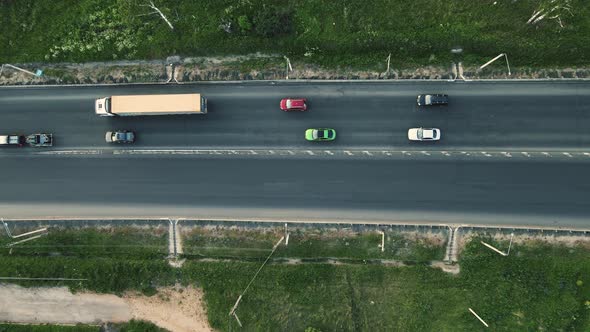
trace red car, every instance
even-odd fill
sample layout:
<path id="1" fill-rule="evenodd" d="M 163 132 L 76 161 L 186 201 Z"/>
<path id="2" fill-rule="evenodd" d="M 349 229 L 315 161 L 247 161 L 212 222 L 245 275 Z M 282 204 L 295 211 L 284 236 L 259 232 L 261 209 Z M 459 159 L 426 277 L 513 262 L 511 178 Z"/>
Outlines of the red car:
<path id="1" fill-rule="evenodd" d="M 286 111 L 305 111 L 307 110 L 306 99 L 301 98 L 297 99 L 287 98 L 281 100 L 280 105 L 281 110 Z"/>

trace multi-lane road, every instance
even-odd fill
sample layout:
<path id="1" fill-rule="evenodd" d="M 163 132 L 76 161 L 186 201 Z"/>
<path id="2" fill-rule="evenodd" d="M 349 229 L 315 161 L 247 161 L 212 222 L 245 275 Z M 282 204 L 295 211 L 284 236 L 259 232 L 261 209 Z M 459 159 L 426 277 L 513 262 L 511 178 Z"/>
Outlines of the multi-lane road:
<path id="1" fill-rule="evenodd" d="M 216 83 L 178 86 L 148 86 L 0 88 L 0 133 L 54 132 L 56 144 L 52 149 L 0 149 L 0 217 L 75 216 L 164 216 L 397 220 L 549 224 L 590 226 L 590 185 L 588 171 L 590 164 L 590 84 L 582 82 L 490 83 L 413 82 L 403 83 L 290 83 L 251 82 L 239 84 Z M 93 113 L 94 98 L 116 94 L 177 93 L 198 91 L 209 99 L 209 114 L 202 116 L 177 116 L 101 118 Z M 442 129 L 442 141 L 435 144 L 411 144 L 406 137 L 407 129 L 416 126 L 432 126 Z M 417 93 L 449 93 L 452 103 L 442 110 L 419 111 L 414 103 Z M 110 129 L 134 129 L 139 137 L 136 145 L 109 147 L 104 141 L 104 132 Z M 306 127 L 334 127 L 338 132 L 337 142 L 316 144 L 305 142 L 303 135 Z M 305 113 L 283 113 L 278 108 L 279 99 L 289 96 L 308 98 L 310 111 Z"/>

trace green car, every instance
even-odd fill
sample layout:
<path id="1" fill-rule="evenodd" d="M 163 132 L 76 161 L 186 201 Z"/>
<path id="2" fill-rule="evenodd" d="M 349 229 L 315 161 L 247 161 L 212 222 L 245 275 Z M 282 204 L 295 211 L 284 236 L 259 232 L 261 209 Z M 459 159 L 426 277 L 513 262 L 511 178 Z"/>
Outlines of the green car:
<path id="1" fill-rule="evenodd" d="M 334 129 L 328 128 L 316 128 L 318 129 L 310 128 L 312 129 L 307 129 L 305 133 L 305 137 L 307 141 L 331 141 L 335 139 L 336 137 L 336 132 Z"/>

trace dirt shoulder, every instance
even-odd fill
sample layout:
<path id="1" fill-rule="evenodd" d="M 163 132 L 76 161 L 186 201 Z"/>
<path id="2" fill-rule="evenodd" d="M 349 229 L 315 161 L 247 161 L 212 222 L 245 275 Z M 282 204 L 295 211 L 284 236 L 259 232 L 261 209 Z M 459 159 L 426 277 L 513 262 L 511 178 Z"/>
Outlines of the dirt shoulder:
<path id="1" fill-rule="evenodd" d="M 292 71 L 287 72 L 286 60 L 279 55 L 258 54 L 218 57 L 189 57 L 183 58 L 175 56 L 159 60 L 149 60 L 79 63 L 30 63 L 13 65 L 31 72 L 41 69 L 44 75 L 40 78 L 4 65 L 0 74 L 0 85 L 86 84 L 131 83 L 162 83 L 167 82 L 180 83 L 208 81 L 251 80 L 271 80 L 296 79 L 300 80 L 319 79 L 329 80 L 344 79 L 350 80 L 361 79 L 437 79 L 446 80 L 456 77 L 458 68 L 453 69 L 453 64 L 428 66 L 419 68 L 391 68 L 387 73 L 385 67 L 381 70 L 356 70 L 348 68 L 328 69 L 304 62 L 292 62 Z M 508 74 L 505 66 L 490 67 L 478 72 L 478 67 L 465 65 L 461 67 L 465 79 L 542 79 L 546 78 L 565 79 L 590 78 L 590 68 L 540 68 L 518 67 L 511 68 L 512 74 Z"/>

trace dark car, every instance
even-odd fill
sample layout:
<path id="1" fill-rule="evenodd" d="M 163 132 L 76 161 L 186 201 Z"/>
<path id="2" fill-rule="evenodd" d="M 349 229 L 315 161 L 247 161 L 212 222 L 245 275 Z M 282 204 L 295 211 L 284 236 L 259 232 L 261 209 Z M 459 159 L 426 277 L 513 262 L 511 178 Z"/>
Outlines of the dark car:
<path id="1" fill-rule="evenodd" d="M 32 134 L 26 137 L 26 143 L 34 147 L 48 147 L 53 146 L 53 135 L 50 133 L 38 133 L 36 134 Z"/>
<path id="2" fill-rule="evenodd" d="M 133 131 L 125 130 L 119 130 L 117 131 L 110 131 L 106 132 L 105 137 L 106 142 L 111 143 L 133 143 L 135 140 L 135 134 Z"/>
<path id="3" fill-rule="evenodd" d="M 449 101 L 449 99 L 448 95 L 444 94 L 425 94 L 423 95 L 418 95 L 417 100 L 417 105 L 420 106 L 436 106 L 447 105 Z"/>

